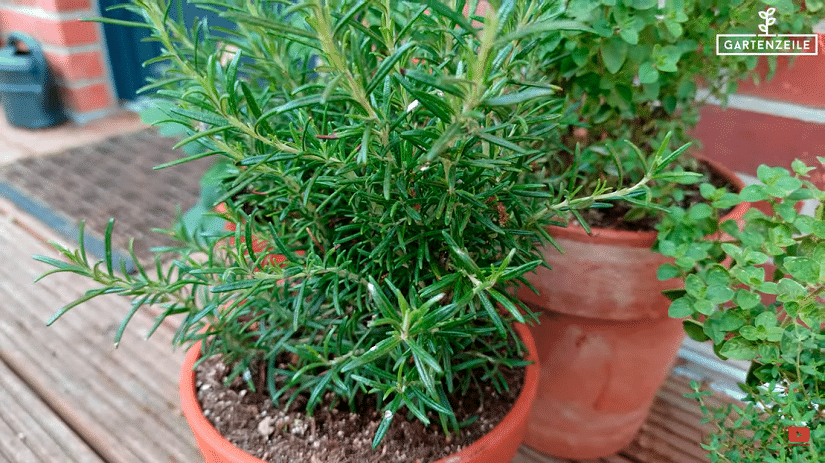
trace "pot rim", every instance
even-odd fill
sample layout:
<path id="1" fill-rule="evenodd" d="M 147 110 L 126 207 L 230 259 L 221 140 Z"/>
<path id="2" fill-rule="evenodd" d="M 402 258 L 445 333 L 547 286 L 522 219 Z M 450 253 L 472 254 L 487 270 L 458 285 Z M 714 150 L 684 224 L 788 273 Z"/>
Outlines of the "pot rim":
<path id="1" fill-rule="evenodd" d="M 526 325 L 516 322 L 514 326 L 528 350 L 525 359 L 532 362 L 525 370 L 524 382 L 520 393 L 512 407 L 500 422 L 478 440 L 457 453 L 449 455 L 432 463 L 457 463 L 466 461 L 470 458 L 487 453 L 489 448 L 494 447 L 507 440 L 509 436 L 519 432 L 520 422 L 526 425 L 530 411 L 538 390 L 539 372 L 537 349 L 533 337 Z M 179 390 L 182 410 L 194 434 L 205 441 L 227 461 L 235 463 L 266 463 L 235 446 L 219 433 L 204 415 L 198 399 L 195 384 L 195 371 L 193 367 L 201 353 L 201 341 L 198 341 L 187 350 L 181 371 Z M 518 437 L 519 445 L 523 439 L 523 435 Z"/>
<path id="2" fill-rule="evenodd" d="M 657 231 L 643 231 L 621 230 L 610 228 L 591 227 L 592 234 L 588 235 L 576 221 L 571 221 L 570 225 L 566 227 L 551 225 L 546 228 L 553 237 L 578 241 L 585 241 L 598 244 L 620 244 L 631 247 L 650 248 L 656 241 Z M 744 182 L 731 170 L 717 162 L 697 153 L 692 153 L 693 157 L 709 166 L 714 171 L 727 179 L 729 183 L 735 187 L 738 193 L 745 187 Z M 720 219 L 720 223 L 730 219 L 740 219 L 750 206 L 744 202 L 737 205 Z"/>

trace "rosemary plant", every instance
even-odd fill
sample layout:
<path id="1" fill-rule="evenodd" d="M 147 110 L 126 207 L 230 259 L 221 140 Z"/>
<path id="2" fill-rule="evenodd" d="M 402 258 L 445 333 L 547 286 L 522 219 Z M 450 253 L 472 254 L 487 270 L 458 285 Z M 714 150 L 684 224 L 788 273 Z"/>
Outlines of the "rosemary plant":
<path id="1" fill-rule="evenodd" d="M 180 314 L 176 344 L 203 340 L 203 357 L 221 354 L 236 376 L 262 368 L 272 398 L 305 396 L 308 414 L 330 395 L 352 407 L 371 395 L 385 415 L 372 444 L 377 445 L 400 410 L 426 424 L 436 420 L 448 434 L 460 430 L 448 396 L 487 384 L 507 388 L 502 369 L 523 366 L 523 344 L 515 337 L 512 323 L 529 321 L 532 315 L 507 289 L 541 262 L 533 246 L 547 238 L 544 228 L 558 212 L 643 193 L 644 183 L 660 174 L 668 159 L 661 152 L 652 157 L 642 183 L 615 192 L 601 186 L 588 196 L 578 196 L 574 183 L 559 189 L 520 182 L 536 157 L 546 154 L 534 148 L 553 130 L 561 107 L 550 81 L 525 79 L 536 75 L 532 53 L 550 30 L 581 28 L 574 22 L 556 20 L 558 12 L 542 1 L 520 0 L 495 3 L 485 17 L 462 15 L 462 10 L 476 11 L 475 3 L 427 1 L 272 1 L 215 0 L 209 5 L 238 26 L 216 37 L 204 20 L 189 28 L 177 21 L 163 0 L 137 0 L 126 8 L 139 13 L 163 48 L 168 74 L 147 87 L 173 103 L 165 123 L 184 126 L 190 134 L 179 145 L 199 144 L 201 150 L 172 164 L 212 155 L 224 158 L 231 166 L 223 176 L 223 217 L 236 225 L 236 231 L 215 235 L 177 233 L 181 246 L 159 252 L 175 256 L 170 266 L 158 264 L 154 277 L 141 267 L 135 274 L 118 274 L 110 256 L 95 264 L 83 252 L 60 248 L 69 262 L 38 256 L 56 272 L 69 271 L 94 279 L 101 286 L 60 310 L 52 321 L 87 299 L 112 292 L 132 299 L 132 313 L 151 303 L 164 308 L 157 321 Z"/>

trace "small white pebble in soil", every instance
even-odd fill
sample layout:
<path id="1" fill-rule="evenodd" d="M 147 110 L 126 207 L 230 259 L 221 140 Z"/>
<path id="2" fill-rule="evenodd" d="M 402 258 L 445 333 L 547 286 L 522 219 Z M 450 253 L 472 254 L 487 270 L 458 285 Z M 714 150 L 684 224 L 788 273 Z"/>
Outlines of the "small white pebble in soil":
<path id="1" fill-rule="evenodd" d="M 275 429 L 274 422 L 274 418 L 270 417 L 266 417 L 259 422 L 257 429 L 260 434 L 264 437 L 267 438 L 273 433 Z"/>
<path id="2" fill-rule="evenodd" d="M 290 429 L 290 433 L 294 435 L 303 435 L 306 431 L 308 427 L 307 423 L 301 420 L 297 419 L 292 423 Z"/>
<path id="3" fill-rule="evenodd" d="M 290 421 L 290 418 L 284 414 L 280 413 L 279 413 L 276 419 L 275 423 L 277 428 L 284 429 L 286 428 Z"/>

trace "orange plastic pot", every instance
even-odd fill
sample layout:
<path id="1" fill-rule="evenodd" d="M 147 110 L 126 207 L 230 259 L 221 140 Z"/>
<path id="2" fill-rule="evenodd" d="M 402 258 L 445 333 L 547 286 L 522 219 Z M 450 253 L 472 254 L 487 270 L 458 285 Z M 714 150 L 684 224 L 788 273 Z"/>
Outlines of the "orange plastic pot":
<path id="1" fill-rule="evenodd" d="M 515 327 L 528 349 L 527 360 L 534 362 L 526 368 L 524 385 L 513 407 L 491 431 L 476 442 L 457 453 L 439 460 L 435 463 L 503 463 L 511 461 L 524 438 L 531 407 L 538 391 L 539 370 L 536 347 L 530 331 L 523 325 L 519 324 Z M 221 435 L 204 416 L 196 394 L 194 365 L 200 355 L 200 341 L 190 348 L 186 355 L 180 378 L 180 393 L 182 410 L 195 436 L 197 444 L 207 463 L 264 463 L 263 461 L 250 455 L 232 444 Z"/>
<path id="2" fill-rule="evenodd" d="M 280 265 L 287 259 L 284 255 L 271 252 L 272 248 L 267 241 L 253 235 L 251 242 L 251 248 L 256 253 L 266 253 L 266 256 L 261 265 L 261 267 Z M 234 232 L 237 228 L 237 225 L 231 221 L 227 220 L 225 224 L 225 230 Z M 220 213 L 224 213 L 227 211 L 224 202 L 216 206 L 216 212 Z M 234 245 L 235 242 L 234 237 L 230 237 L 229 240 L 230 245 Z M 304 250 L 299 250 L 295 253 L 299 255 L 304 255 Z M 242 243 L 245 238 L 241 237 Z"/>
<path id="3" fill-rule="evenodd" d="M 594 459 L 614 454 L 631 442 L 646 419 L 658 389 L 668 374 L 684 336 L 681 320 L 668 318 L 667 312 L 670 302 L 660 291 L 681 286 L 679 280 L 659 281 L 656 275 L 659 266 L 672 260 L 650 250 L 656 239 L 656 232 L 639 232 L 594 228 L 589 236 L 580 226 L 552 227 L 548 230 L 565 254 L 550 246 L 541 250 L 551 269 L 541 267 L 526 277 L 540 294 L 523 287 L 518 290 L 518 298 L 541 312 L 539 324 L 531 327 L 538 349 L 542 371 L 538 395 L 532 410 L 525 443 L 541 453 L 569 459 Z M 732 172 L 713 162 L 703 160 L 739 190 L 744 185 Z M 721 220 L 739 219 L 748 207 L 742 203 Z"/>

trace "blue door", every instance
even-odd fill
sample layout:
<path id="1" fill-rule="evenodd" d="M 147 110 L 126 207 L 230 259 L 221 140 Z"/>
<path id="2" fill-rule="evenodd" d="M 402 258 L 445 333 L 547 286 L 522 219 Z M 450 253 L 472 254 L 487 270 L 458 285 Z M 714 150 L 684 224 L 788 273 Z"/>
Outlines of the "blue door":
<path id="1" fill-rule="evenodd" d="M 146 84 L 149 77 L 160 77 L 163 63 L 156 63 L 143 68 L 142 63 L 161 54 L 161 48 L 157 42 L 146 42 L 141 40 L 151 35 L 149 31 L 144 28 L 122 26 L 104 23 L 103 27 L 110 58 L 117 95 L 122 100 L 134 100 L 137 96 L 137 90 Z M 206 17 L 210 27 L 219 26 L 228 29 L 234 29 L 231 23 L 212 12 L 201 9 L 187 1 L 182 4 L 183 15 L 185 23 L 191 27 L 195 20 Z M 119 8 L 107 11 L 109 7 L 123 3 L 123 0 L 98 0 L 102 17 L 121 20 L 143 22 L 141 17 L 124 9 Z M 170 16 L 177 17 L 178 2 L 174 2 Z"/>

